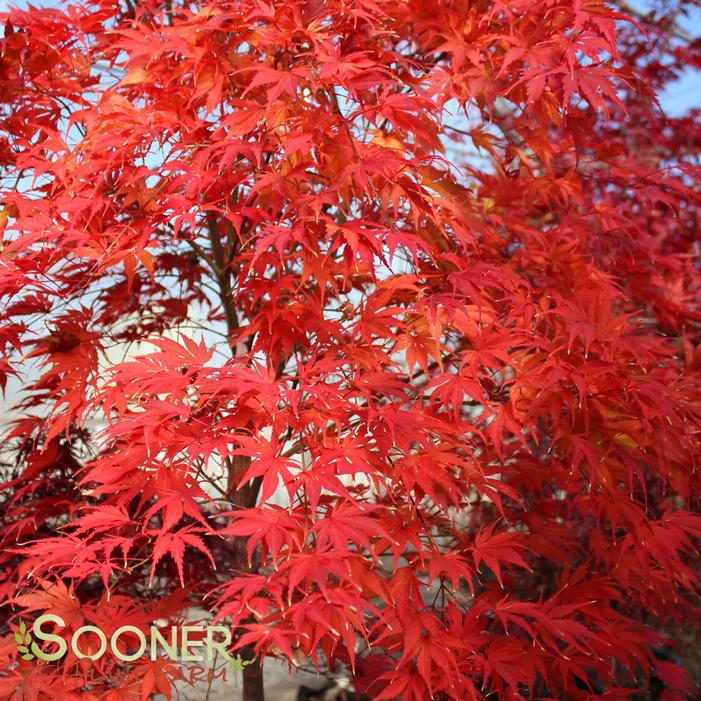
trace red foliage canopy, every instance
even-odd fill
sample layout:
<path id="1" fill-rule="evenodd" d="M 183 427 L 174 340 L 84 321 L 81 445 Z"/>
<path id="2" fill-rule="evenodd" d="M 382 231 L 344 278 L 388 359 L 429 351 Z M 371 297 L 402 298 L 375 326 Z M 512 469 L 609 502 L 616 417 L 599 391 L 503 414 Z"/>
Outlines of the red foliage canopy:
<path id="1" fill-rule="evenodd" d="M 695 633 L 700 567 L 694 541 L 701 536 L 701 297 L 698 159 L 701 131 L 694 117 L 666 118 L 654 96 L 687 65 L 701 64 L 701 47 L 673 23 L 686 6 L 665 2 L 659 15 L 633 18 L 599 0 L 208 0 L 198 3 L 101 0 L 57 8 L 8 11 L 0 44 L 1 292 L 0 379 L 20 395 L 4 442 L 0 600 L 4 606 L 0 699 L 113 701 L 167 693 L 180 668 L 166 660 L 101 658 L 89 665 L 71 653 L 55 664 L 19 660 L 13 637 L 21 617 L 58 612 L 72 630 L 84 624 L 145 626 L 204 602 L 234 629 L 236 649 L 251 660 L 274 656 L 331 668 L 342 663 L 354 671 L 356 688 L 374 699 L 627 699 L 661 681 L 668 701 L 694 693 L 678 641 Z M 261 699 L 259 662 L 244 671 L 246 699 Z"/>

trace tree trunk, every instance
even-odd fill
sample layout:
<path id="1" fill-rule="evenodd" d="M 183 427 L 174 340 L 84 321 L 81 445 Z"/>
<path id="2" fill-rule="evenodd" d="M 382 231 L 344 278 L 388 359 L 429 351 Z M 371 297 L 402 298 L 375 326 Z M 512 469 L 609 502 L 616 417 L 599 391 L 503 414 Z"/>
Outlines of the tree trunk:
<path id="1" fill-rule="evenodd" d="M 245 666 L 242 672 L 243 683 L 242 686 L 242 701 L 264 701 L 264 687 L 262 667 L 261 661 L 253 655 L 253 649 L 244 648 L 241 652 L 242 659 L 247 660 L 252 660 L 251 664 Z"/>
<path id="2" fill-rule="evenodd" d="M 238 244 L 231 240 L 227 243 L 233 249 L 228 258 L 222 246 L 219 229 L 216 220 L 209 216 L 207 222 L 214 266 L 219 286 L 220 297 L 225 315 L 232 352 L 235 356 L 235 351 L 232 338 L 239 326 L 239 321 L 232 297 L 230 259 Z M 256 504 L 262 481 L 261 476 L 244 485 L 238 486 L 239 477 L 250 466 L 250 457 L 237 455 L 228 458 L 227 497 L 233 505 L 243 508 L 254 508 Z M 264 701 L 264 687 L 262 669 L 262 661 L 256 657 L 252 646 L 247 646 L 240 651 L 241 659 L 251 662 L 242 671 L 242 693 L 243 701 Z M 240 572 L 255 572 L 259 565 L 254 561 L 249 566 L 247 551 L 247 537 L 236 537 L 234 541 L 234 568 Z M 229 223 L 229 236 L 235 235 Z M 246 631 L 240 629 L 235 634 L 239 635 Z"/>
<path id="3" fill-rule="evenodd" d="M 239 475 L 247 469 L 250 463 L 250 458 L 243 456 L 234 456 L 230 458 L 228 480 L 228 498 L 234 504 L 243 508 L 251 508 L 255 506 L 261 483 L 260 477 L 238 489 L 236 487 Z M 252 662 L 242 669 L 242 701 L 264 701 L 265 697 L 262 667 L 262 661 L 256 657 L 253 646 L 246 646 L 240 650 L 240 655 L 243 660 Z M 254 555 L 253 562 L 249 565 L 247 551 L 247 537 L 235 537 L 234 542 L 234 558 L 233 567 L 240 572 L 254 572 L 259 568 Z M 236 634 L 242 634 L 245 630 L 241 629 Z M 244 623 L 253 621 L 252 617 Z"/>

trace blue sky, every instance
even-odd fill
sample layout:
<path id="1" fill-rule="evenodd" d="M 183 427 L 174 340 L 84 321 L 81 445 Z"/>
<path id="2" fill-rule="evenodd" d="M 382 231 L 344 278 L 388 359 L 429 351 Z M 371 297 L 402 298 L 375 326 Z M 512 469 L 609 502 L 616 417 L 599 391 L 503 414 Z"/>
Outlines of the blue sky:
<path id="1" fill-rule="evenodd" d="M 694 107 L 701 108 L 701 71 L 690 67 L 684 73 L 680 79 L 669 86 L 663 94 L 659 96 L 661 103 L 670 116 L 677 116 Z M 689 17 L 678 17 L 678 25 L 688 34 L 697 38 L 701 37 L 701 8 L 695 7 Z"/>
<path id="2" fill-rule="evenodd" d="M 670 85 L 666 91 L 659 96 L 660 101 L 667 113 L 671 116 L 679 116 L 689 109 L 694 107 L 701 108 L 701 71 L 692 69 L 688 69 L 679 80 Z M 701 19 L 699 23 L 701 26 Z"/>

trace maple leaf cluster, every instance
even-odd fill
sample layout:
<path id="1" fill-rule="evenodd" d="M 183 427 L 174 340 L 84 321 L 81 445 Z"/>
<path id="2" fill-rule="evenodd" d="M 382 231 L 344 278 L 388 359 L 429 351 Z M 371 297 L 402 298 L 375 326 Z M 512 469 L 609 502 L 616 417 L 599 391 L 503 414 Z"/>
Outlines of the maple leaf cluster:
<path id="1" fill-rule="evenodd" d="M 147 627 L 155 620 L 177 621 L 203 603 L 234 632 L 232 652 L 242 653 L 245 701 L 262 701 L 261 660 L 279 656 L 295 666 L 352 670 L 356 690 L 378 700 L 631 699 L 661 683 L 667 701 L 694 697 L 694 661 L 681 641 L 698 635 L 701 519 L 701 278 L 698 114 L 665 117 L 655 96 L 688 65 L 701 66 L 701 46 L 676 29 L 686 3 L 664 2 L 659 13 L 636 18 L 599 0 L 235 0 L 95 0 L 79 4 L 6 11 L 0 47 L 0 296 L 0 384 L 18 396 L 4 439 L 0 480 L 2 651 L 0 699 L 117 701 L 169 694 L 184 669 L 165 658 L 79 660 L 71 651 L 59 661 L 40 665 L 19 659 L 12 635 L 38 612 L 61 614 L 69 631 L 84 625 Z"/>

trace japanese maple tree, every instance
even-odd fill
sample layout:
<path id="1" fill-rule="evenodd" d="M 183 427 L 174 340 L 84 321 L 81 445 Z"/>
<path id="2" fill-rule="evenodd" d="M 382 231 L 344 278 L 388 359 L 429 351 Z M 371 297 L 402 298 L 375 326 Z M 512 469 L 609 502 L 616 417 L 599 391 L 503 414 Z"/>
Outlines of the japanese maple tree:
<path id="1" fill-rule="evenodd" d="M 251 661 L 242 674 L 245 701 L 263 700 L 262 662 L 275 656 L 298 666 L 351 670 L 356 690 L 373 699 L 634 699 L 661 684 L 667 701 L 694 695 L 694 660 L 682 641 L 695 640 L 699 618 L 701 503 L 701 264 L 699 206 L 699 113 L 667 118 L 656 97 L 687 66 L 701 67 L 701 44 L 678 25 L 689 4 L 663 0 L 648 14 L 598 0 L 102 0 L 6 11 L 0 49 L 1 381 L 16 400 L 4 437 L 0 500 L 3 627 L 0 699 L 115 701 L 169 693 L 184 668 L 167 658 L 80 660 L 71 652 L 55 663 L 21 660 L 13 639 L 20 623 L 46 611 L 61 615 L 69 629 L 180 621 L 192 606 L 205 607 L 233 630 L 232 651 Z"/>

